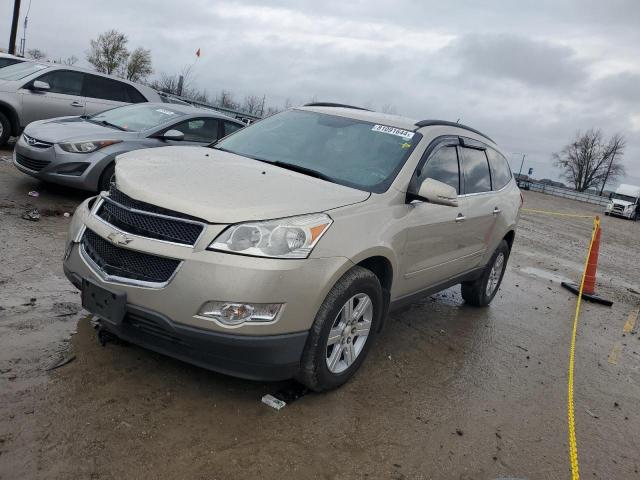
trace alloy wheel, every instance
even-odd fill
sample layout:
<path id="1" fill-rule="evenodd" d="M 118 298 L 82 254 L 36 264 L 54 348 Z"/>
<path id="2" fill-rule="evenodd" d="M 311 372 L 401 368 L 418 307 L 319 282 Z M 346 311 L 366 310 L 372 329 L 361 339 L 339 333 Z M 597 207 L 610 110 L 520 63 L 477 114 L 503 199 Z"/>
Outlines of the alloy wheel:
<path id="1" fill-rule="evenodd" d="M 328 369 L 331 373 L 338 374 L 349 368 L 355 361 L 362 351 L 369 335 L 373 318 L 373 305 L 370 297 L 362 292 L 351 297 L 344 305 L 334 320 L 327 340 L 326 351 L 326 363 Z"/>

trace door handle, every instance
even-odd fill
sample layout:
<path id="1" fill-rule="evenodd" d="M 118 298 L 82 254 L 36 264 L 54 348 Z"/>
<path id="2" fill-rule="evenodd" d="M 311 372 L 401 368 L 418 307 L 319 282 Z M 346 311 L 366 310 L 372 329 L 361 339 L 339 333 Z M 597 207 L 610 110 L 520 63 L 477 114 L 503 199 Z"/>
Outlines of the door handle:
<path id="1" fill-rule="evenodd" d="M 500 208 L 496 206 L 493 211 L 493 215 L 497 215 L 501 213 L 501 209 Z"/>
<path id="2" fill-rule="evenodd" d="M 85 106 L 81 103 L 77 101 L 75 101 L 70 104 L 70 105 L 74 107 L 82 107 Z"/>
<path id="3" fill-rule="evenodd" d="M 466 220 L 466 216 L 465 216 L 461 213 L 459 213 L 455 219 L 455 222 L 462 222 Z"/>

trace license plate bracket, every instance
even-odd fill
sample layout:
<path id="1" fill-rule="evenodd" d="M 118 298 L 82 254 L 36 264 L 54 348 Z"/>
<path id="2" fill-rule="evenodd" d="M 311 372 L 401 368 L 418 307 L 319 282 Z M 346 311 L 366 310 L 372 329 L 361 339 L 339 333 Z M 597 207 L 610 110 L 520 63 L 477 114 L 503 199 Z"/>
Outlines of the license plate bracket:
<path id="1" fill-rule="evenodd" d="M 89 280 L 83 278 L 82 285 L 82 306 L 91 313 L 116 325 L 121 324 L 126 312 L 126 293 L 114 292 L 104 288 Z"/>

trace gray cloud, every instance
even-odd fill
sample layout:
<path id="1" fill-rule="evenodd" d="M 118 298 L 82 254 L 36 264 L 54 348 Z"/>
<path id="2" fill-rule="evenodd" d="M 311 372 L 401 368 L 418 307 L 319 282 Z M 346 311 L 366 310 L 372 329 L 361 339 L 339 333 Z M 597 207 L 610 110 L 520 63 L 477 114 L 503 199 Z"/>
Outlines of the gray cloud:
<path id="1" fill-rule="evenodd" d="M 112 27 L 128 34 L 131 47 L 151 48 L 155 72 L 175 73 L 192 63 L 197 85 L 212 94 L 224 89 L 231 90 L 238 100 L 249 94 L 266 95 L 268 104 L 282 105 L 288 97 L 295 105 L 316 98 L 372 106 L 393 105 L 398 112 L 415 118 L 439 118 L 462 121 L 485 131 L 510 152 L 528 152 L 527 160 L 540 176 L 557 177 L 549 157 L 579 130 L 598 126 L 607 134 L 622 132 L 628 139 L 626 158 L 629 173 L 640 176 L 640 88 L 639 28 L 640 2 L 633 0 L 578 0 L 525 2 L 460 0 L 453 8 L 448 2 L 400 0 L 391 4 L 379 0 L 348 2 L 337 0 L 295 2 L 288 0 L 223 2 L 194 0 L 187 4 L 166 0 L 132 2 L 128 0 L 67 0 L 53 4 L 47 0 L 32 0 L 27 47 L 43 49 L 53 58 L 75 55 L 83 60 L 91 38 Z M 12 3 L 0 1 L 0 47 L 6 47 Z M 69 18 L 91 19 L 69 27 Z M 203 56 L 195 63 L 195 51 L 201 47 Z"/>
<path id="2" fill-rule="evenodd" d="M 534 40 L 510 34 L 472 34 L 461 37 L 451 45 L 451 52 L 462 64 L 462 75 L 482 75 L 496 79 L 514 80 L 533 87 L 570 89 L 584 81 L 587 76 L 584 62 L 577 59 L 575 53 L 571 48 L 546 41 Z"/>

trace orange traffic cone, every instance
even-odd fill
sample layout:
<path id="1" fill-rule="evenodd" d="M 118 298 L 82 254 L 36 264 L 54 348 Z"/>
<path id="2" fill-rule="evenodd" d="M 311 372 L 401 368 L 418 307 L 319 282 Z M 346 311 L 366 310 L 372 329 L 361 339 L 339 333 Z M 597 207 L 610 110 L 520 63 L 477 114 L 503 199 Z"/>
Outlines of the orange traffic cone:
<path id="1" fill-rule="evenodd" d="M 595 232 L 593 239 L 585 273 L 582 297 L 586 300 L 601 304 L 610 306 L 614 303 L 595 294 L 596 275 L 601 233 L 600 222 L 599 216 L 595 218 L 594 224 Z M 579 295 L 580 286 L 574 283 L 562 282 L 562 286 L 569 290 L 573 293 Z"/>

